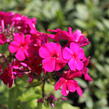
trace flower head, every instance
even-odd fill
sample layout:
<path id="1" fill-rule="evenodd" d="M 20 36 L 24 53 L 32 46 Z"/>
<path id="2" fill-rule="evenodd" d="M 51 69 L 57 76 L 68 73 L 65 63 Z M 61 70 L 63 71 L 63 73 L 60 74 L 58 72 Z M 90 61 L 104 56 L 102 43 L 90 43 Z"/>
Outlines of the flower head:
<path id="1" fill-rule="evenodd" d="M 51 38 L 57 40 L 55 41 L 66 40 L 70 43 L 73 42 L 79 44 L 81 46 L 85 46 L 89 44 L 90 42 L 89 41 L 85 36 L 85 34 L 82 34 L 80 30 L 76 30 L 73 32 L 72 33 L 72 28 L 70 27 L 69 26 L 68 31 L 60 30 L 62 29 L 51 30 L 49 29 L 48 31 L 56 33 L 56 35 L 55 33 L 53 37 L 53 34 Z"/>
<path id="2" fill-rule="evenodd" d="M 77 93 L 81 96 L 82 95 L 82 91 L 76 80 L 72 80 L 75 79 L 73 78 L 80 77 L 80 73 L 74 72 L 76 73 L 72 73 L 71 71 L 65 71 L 63 75 L 62 74 L 62 78 L 61 76 L 60 78 L 55 85 L 55 90 L 61 89 L 61 91 L 62 95 L 67 96 L 69 92 L 73 92 L 77 91 Z"/>
<path id="3" fill-rule="evenodd" d="M 14 41 L 11 42 L 9 46 L 9 51 L 12 53 L 16 53 L 15 57 L 19 60 L 21 61 L 25 60 L 28 55 L 28 49 L 30 41 L 30 35 L 26 35 L 26 37 L 23 35 L 25 34 L 17 33 L 15 34 L 14 35 Z"/>
<path id="4" fill-rule="evenodd" d="M 57 71 L 64 67 L 65 63 L 65 62 L 62 57 L 62 53 L 60 44 L 55 43 L 53 42 L 49 42 L 51 43 L 46 43 L 46 44 L 40 47 L 39 52 L 40 57 L 42 57 L 43 58 L 42 63 L 43 67 L 45 71 L 50 72 Z"/>
<path id="5" fill-rule="evenodd" d="M 84 58 L 85 57 L 83 49 L 82 48 L 81 49 L 79 45 L 75 43 L 71 43 L 70 46 L 70 48 L 66 47 L 63 49 L 63 58 L 67 60 L 68 60 L 68 64 L 70 68 L 70 69 L 75 71 L 76 70 L 82 70 L 84 65 L 82 61 Z"/>

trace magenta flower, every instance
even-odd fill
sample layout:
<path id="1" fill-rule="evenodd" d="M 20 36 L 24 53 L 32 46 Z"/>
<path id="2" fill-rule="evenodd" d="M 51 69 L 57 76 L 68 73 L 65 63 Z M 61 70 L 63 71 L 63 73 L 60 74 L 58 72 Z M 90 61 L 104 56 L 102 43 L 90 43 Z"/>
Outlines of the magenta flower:
<path id="1" fill-rule="evenodd" d="M 66 47 L 64 48 L 63 53 L 63 58 L 67 60 L 68 60 L 68 64 L 70 68 L 70 69 L 75 71 L 76 70 L 82 70 L 84 65 L 82 61 L 82 58 L 83 60 L 85 56 L 84 53 L 83 49 L 79 47 L 79 45 L 75 43 L 71 43 L 70 46 L 70 48 Z"/>
<path id="2" fill-rule="evenodd" d="M 69 26 L 68 31 L 65 31 L 60 29 L 52 30 L 48 29 L 48 31 L 56 33 L 56 35 L 55 33 L 53 37 L 53 34 L 51 38 L 57 40 L 55 41 L 66 40 L 70 43 L 73 42 L 77 43 L 81 46 L 85 46 L 89 44 L 90 43 L 88 39 L 86 39 L 88 38 L 84 36 L 86 35 L 82 34 L 83 33 L 79 30 L 75 30 L 77 31 L 72 32 L 72 28 L 70 27 Z"/>
<path id="3" fill-rule="evenodd" d="M 78 81 L 73 80 L 74 78 L 79 77 L 80 77 L 80 74 L 78 73 L 73 73 L 72 71 L 72 73 L 68 71 L 69 72 L 64 72 L 64 74 L 62 76 L 55 85 L 55 90 L 61 89 L 61 91 L 62 95 L 67 96 L 69 92 L 73 92 L 77 91 L 77 92 L 81 97 L 82 93 L 82 90 L 79 86 L 77 82 Z"/>
<path id="4" fill-rule="evenodd" d="M 25 59 L 28 55 L 28 48 L 30 41 L 30 36 L 28 35 L 26 35 L 26 38 L 23 34 L 17 33 L 15 34 L 14 35 L 14 41 L 11 42 L 9 46 L 9 51 L 12 53 L 16 53 L 15 57 L 19 60 L 21 61 L 25 60 Z"/>
<path id="5" fill-rule="evenodd" d="M 50 72 L 57 71 L 64 67 L 65 63 L 63 59 L 62 60 L 61 46 L 59 44 L 52 42 L 48 43 L 47 43 L 44 45 L 39 49 L 39 53 L 40 57 L 42 57 L 43 58 L 42 63 L 44 70 Z"/>
<path id="6" fill-rule="evenodd" d="M 72 28 L 70 26 L 68 29 L 68 36 L 67 34 L 69 42 L 73 42 L 77 43 L 81 46 L 85 46 L 89 44 L 90 43 L 88 39 L 85 35 L 86 34 L 81 34 L 83 33 L 79 30 L 78 29 L 73 32 L 72 33 Z"/>

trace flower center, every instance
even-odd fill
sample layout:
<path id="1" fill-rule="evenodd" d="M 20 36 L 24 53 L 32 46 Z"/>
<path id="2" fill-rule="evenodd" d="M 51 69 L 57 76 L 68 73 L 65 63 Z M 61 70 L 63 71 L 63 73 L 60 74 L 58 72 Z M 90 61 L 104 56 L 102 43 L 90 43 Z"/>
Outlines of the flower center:
<path id="1" fill-rule="evenodd" d="M 75 53 L 73 53 L 72 56 L 73 58 L 77 58 L 77 54 Z"/>
<path id="2" fill-rule="evenodd" d="M 26 43 L 21 43 L 20 47 L 23 48 L 26 46 Z"/>
<path id="3" fill-rule="evenodd" d="M 54 53 L 52 56 L 52 57 L 57 58 L 58 58 L 58 54 Z"/>

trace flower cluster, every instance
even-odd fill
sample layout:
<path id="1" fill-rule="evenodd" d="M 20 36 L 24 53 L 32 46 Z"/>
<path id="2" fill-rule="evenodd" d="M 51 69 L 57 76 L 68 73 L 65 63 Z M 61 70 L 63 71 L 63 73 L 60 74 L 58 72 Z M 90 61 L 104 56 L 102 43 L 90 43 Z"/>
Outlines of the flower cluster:
<path id="1" fill-rule="evenodd" d="M 86 56 L 83 47 L 89 44 L 91 44 L 90 43 L 86 36 L 79 30 L 72 31 L 71 27 L 68 28 L 68 31 L 66 31 L 59 29 L 52 30 L 48 30 L 48 33 L 39 32 L 35 27 L 36 23 L 36 19 L 34 18 L 31 19 L 25 16 L 16 13 L 10 12 L 0 12 L 0 46 L 2 47 L 6 46 L 8 54 L 5 54 L 5 52 L 0 53 L 0 59 L 2 59 L 2 61 L 0 61 L 0 78 L 4 83 L 10 87 L 12 87 L 16 78 L 21 78 L 25 75 L 29 76 L 28 77 L 28 81 L 32 83 L 34 79 L 41 80 L 43 85 L 43 79 L 45 83 L 48 80 L 46 79 L 54 79 L 54 81 L 58 80 L 54 86 L 55 90 L 61 90 L 62 95 L 66 96 L 71 92 L 77 92 L 81 97 L 82 93 L 82 89 L 80 87 L 76 78 L 79 78 L 84 77 L 85 80 L 91 81 L 93 79 L 89 76 L 88 71 L 88 66 L 90 58 Z M 45 77 L 47 74 L 51 75 L 50 78 L 48 77 L 50 76 Z"/>

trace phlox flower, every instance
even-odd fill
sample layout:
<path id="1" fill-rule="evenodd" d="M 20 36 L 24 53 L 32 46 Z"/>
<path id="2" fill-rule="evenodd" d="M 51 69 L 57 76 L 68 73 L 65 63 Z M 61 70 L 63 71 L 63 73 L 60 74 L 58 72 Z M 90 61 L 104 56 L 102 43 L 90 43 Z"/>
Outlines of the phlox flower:
<path id="1" fill-rule="evenodd" d="M 55 41 L 66 40 L 70 43 L 73 42 L 77 43 L 81 46 L 85 46 L 89 44 L 90 42 L 89 41 L 85 36 L 85 34 L 81 34 L 83 33 L 79 30 L 74 30 L 76 31 L 72 32 L 72 28 L 70 27 L 69 26 L 68 31 L 63 30 L 59 29 L 52 30 L 48 29 L 48 31 L 56 33 L 56 35 L 55 33 L 53 37 L 53 34 L 51 38 L 57 40 Z"/>
<path id="2" fill-rule="evenodd" d="M 53 42 L 49 42 L 51 43 L 47 43 L 40 47 L 39 52 L 40 57 L 43 58 L 42 63 L 42 65 L 45 71 L 50 72 L 57 71 L 64 67 L 65 63 L 65 62 L 62 57 L 62 52 L 60 44 L 55 43 Z"/>
<path id="3" fill-rule="evenodd" d="M 70 46 L 70 48 L 66 47 L 63 49 L 63 58 L 67 60 L 68 60 L 68 64 L 71 70 L 75 71 L 76 70 L 82 70 L 84 65 L 82 61 L 85 57 L 84 50 L 82 48 L 81 49 L 79 45 L 75 43 L 71 43 Z"/>
<path id="4" fill-rule="evenodd" d="M 72 33 L 72 28 L 70 26 L 68 29 L 68 38 L 69 42 L 73 42 L 77 43 L 81 46 L 85 46 L 89 44 L 90 43 L 88 39 L 85 35 L 86 34 L 81 34 L 83 33 L 79 30 L 78 29 L 73 32 Z"/>
<path id="5" fill-rule="evenodd" d="M 69 71 L 67 72 L 66 70 L 64 73 L 59 79 L 56 83 L 55 86 L 55 90 L 57 90 L 61 89 L 61 91 L 62 95 L 66 96 L 70 93 L 68 92 L 73 92 L 77 91 L 77 92 L 81 97 L 82 93 L 82 90 L 78 84 L 76 80 L 72 80 L 75 79 L 73 78 L 80 77 L 80 73 L 74 72 L 76 73 L 73 73 Z"/>
<path id="6" fill-rule="evenodd" d="M 10 43 L 9 47 L 9 51 L 12 53 L 16 53 L 15 57 L 20 61 L 21 61 L 25 60 L 28 55 L 28 49 L 30 41 L 30 35 L 23 36 L 25 35 L 20 33 L 19 33 L 15 33 L 17 34 L 14 34 L 14 40 Z"/>

